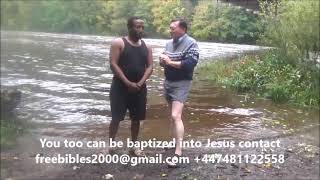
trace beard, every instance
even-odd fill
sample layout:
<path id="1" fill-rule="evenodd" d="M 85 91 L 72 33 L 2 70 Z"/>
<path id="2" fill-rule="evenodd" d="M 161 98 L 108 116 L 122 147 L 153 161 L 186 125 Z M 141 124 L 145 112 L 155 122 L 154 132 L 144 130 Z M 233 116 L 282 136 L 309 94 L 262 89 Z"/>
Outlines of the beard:
<path id="1" fill-rule="evenodd" d="M 132 30 L 130 31 L 129 32 L 129 36 L 137 40 L 138 40 L 142 39 L 143 35 L 143 32 L 137 32 Z"/>

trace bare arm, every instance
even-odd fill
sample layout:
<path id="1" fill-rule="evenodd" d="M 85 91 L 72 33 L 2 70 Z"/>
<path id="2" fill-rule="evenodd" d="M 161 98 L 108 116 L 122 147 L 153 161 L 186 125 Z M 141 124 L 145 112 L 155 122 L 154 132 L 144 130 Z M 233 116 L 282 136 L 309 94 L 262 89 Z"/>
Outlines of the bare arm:
<path id="1" fill-rule="evenodd" d="M 148 54 L 147 63 L 147 67 L 145 71 L 143 76 L 139 82 L 137 83 L 140 88 L 142 87 L 142 86 L 145 82 L 150 76 L 152 74 L 153 68 L 153 63 L 152 48 L 148 46 Z"/>
<path id="2" fill-rule="evenodd" d="M 170 63 L 169 61 L 168 65 L 178 69 L 182 68 L 181 67 L 181 61 L 171 61 L 170 59 Z"/>

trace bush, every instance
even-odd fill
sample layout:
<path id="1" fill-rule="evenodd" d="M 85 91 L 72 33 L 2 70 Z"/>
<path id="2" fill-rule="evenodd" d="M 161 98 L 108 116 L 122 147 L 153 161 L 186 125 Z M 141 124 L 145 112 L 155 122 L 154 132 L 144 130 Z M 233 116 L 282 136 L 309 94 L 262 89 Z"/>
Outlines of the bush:
<path id="1" fill-rule="evenodd" d="M 274 1 L 270 3 L 270 1 L 261 1 L 260 4 L 262 11 L 260 15 L 261 19 L 261 26 L 264 32 L 260 37 L 259 43 L 263 45 L 271 46 L 279 48 L 282 58 L 288 62 L 286 63 L 296 64 L 301 62 L 313 60 L 314 62 L 319 54 L 320 47 L 319 34 L 319 1 L 312 1 L 306 0 L 300 1 L 285 0 L 281 1 Z"/>
<path id="2" fill-rule="evenodd" d="M 1 119 L 1 125 L 0 136 L 1 134 L 0 143 L 2 148 L 8 148 L 13 147 L 16 143 L 16 138 L 19 136 L 17 135 L 22 133 L 22 129 L 21 129 L 20 125 L 18 125 L 15 121 L 5 120 Z"/>
<path id="3" fill-rule="evenodd" d="M 296 66 L 291 64 L 287 64 L 282 60 L 281 51 L 274 50 L 260 56 L 251 59 L 251 65 L 249 62 L 247 68 L 251 69 L 254 75 L 251 79 L 252 83 L 252 90 L 263 93 L 263 96 L 270 98 L 274 101 L 279 102 L 285 102 L 289 100 L 302 105 L 319 105 L 319 84 L 315 83 L 316 78 L 319 77 L 319 72 L 316 68 L 314 71 L 307 71 L 299 66 Z M 247 67 L 242 67 L 235 72 L 242 74 L 242 69 Z M 243 71 L 244 75 L 247 71 Z"/>
<path id="4" fill-rule="evenodd" d="M 248 12 L 244 9 L 223 3 L 219 3 L 206 1 L 201 1 L 198 6 L 195 7 L 195 13 L 193 17 L 192 26 L 192 35 L 196 38 L 202 40 L 207 40 L 223 42 L 249 43 L 254 43 L 257 39 L 259 34 L 258 21 L 258 17 Z"/>
<path id="5" fill-rule="evenodd" d="M 320 102 L 319 91 L 319 70 L 315 68 L 313 71 L 307 71 L 299 66 L 295 66 L 290 64 L 286 64 L 282 59 L 280 50 L 270 50 L 272 51 L 257 55 L 250 55 L 242 57 L 239 61 L 227 62 L 222 61 L 201 67 L 198 70 L 200 74 L 210 74 L 206 77 L 220 84 L 228 86 L 240 92 L 251 92 L 266 98 L 272 99 L 275 102 L 287 102 L 289 101 L 296 104 L 304 105 L 319 106 Z"/>

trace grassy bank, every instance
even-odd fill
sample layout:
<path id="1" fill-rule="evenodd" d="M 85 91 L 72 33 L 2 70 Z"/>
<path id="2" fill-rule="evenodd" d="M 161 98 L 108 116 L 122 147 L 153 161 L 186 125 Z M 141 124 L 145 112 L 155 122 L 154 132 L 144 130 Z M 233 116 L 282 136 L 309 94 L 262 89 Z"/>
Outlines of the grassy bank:
<path id="1" fill-rule="evenodd" d="M 2 117 L 1 122 L 1 128 L 0 132 L 1 142 L 1 148 L 4 149 L 10 148 L 14 146 L 16 143 L 17 137 L 21 135 L 26 132 L 26 125 L 25 125 L 21 122 L 17 121 L 5 120 L 4 121 Z"/>
<path id="2" fill-rule="evenodd" d="M 230 62 L 222 61 L 218 61 L 200 66 L 197 70 L 197 73 L 202 77 L 213 81 L 219 84 L 236 90 L 240 92 L 248 92 L 273 100 L 274 102 L 285 103 L 287 102 L 305 106 L 311 106 L 318 107 L 320 103 L 319 98 L 319 69 L 314 65 L 302 65 L 288 64 L 286 60 L 283 60 L 279 52 L 274 50 L 262 54 L 245 56 L 237 60 Z"/>

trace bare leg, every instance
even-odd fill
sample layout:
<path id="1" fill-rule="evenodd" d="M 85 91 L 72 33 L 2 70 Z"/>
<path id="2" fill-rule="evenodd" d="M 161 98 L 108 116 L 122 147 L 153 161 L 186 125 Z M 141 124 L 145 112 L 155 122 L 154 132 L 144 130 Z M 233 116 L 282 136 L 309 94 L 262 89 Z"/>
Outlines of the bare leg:
<path id="1" fill-rule="evenodd" d="M 109 126 L 109 138 L 114 141 L 115 138 L 118 130 L 120 121 L 111 121 L 110 125 Z"/>
<path id="2" fill-rule="evenodd" d="M 133 142 L 137 141 L 139 133 L 140 125 L 140 121 L 133 121 L 132 119 L 131 124 L 131 134 L 132 140 Z"/>
<path id="3" fill-rule="evenodd" d="M 120 121 L 114 120 L 116 121 L 111 120 L 109 127 L 109 141 L 115 141 L 115 138 L 119 127 Z M 115 148 L 111 148 L 109 143 L 109 148 L 106 152 L 106 150 L 102 150 L 102 152 L 100 153 L 107 154 L 114 154 L 115 152 Z"/>
<path id="4" fill-rule="evenodd" d="M 182 150 L 181 143 L 183 141 L 184 131 L 184 127 L 182 119 L 182 112 L 184 105 L 184 104 L 178 101 L 174 101 L 172 102 L 171 111 L 171 118 L 174 126 L 173 130 L 176 141 L 176 145 L 175 154 L 181 155 L 182 154 Z"/>
<path id="5" fill-rule="evenodd" d="M 140 127 L 140 121 L 131 121 L 131 131 L 132 141 L 135 142 L 138 140 L 139 131 Z M 145 156 L 144 152 L 139 148 L 131 148 L 129 152 L 134 155 L 137 156 Z"/>
<path id="6" fill-rule="evenodd" d="M 172 118 L 172 104 L 170 101 L 168 104 L 169 108 L 168 106 L 169 111 L 168 114 L 168 118 L 170 122 L 169 132 L 171 136 L 171 138 L 176 138 L 174 124 L 174 122 Z"/>

